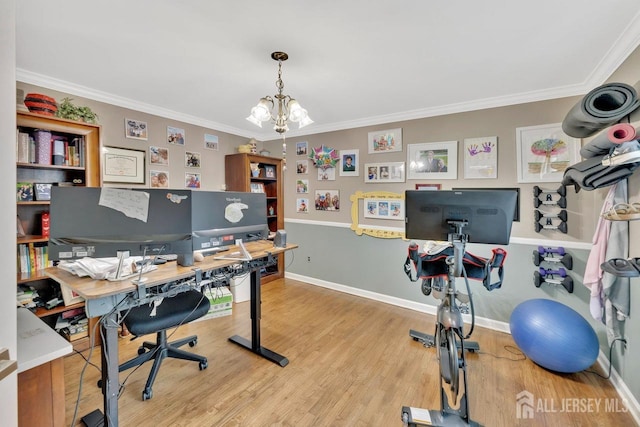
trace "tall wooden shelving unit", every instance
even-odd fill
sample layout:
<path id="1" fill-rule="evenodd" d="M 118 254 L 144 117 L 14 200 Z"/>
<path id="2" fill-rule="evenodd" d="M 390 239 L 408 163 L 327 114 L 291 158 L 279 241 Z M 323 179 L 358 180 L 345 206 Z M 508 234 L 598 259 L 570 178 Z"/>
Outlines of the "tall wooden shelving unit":
<path id="1" fill-rule="evenodd" d="M 62 182 L 74 183 L 78 185 L 100 187 L 100 126 L 32 113 L 18 111 L 17 116 L 17 126 L 19 131 L 32 134 L 36 129 L 49 131 L 55 136 L 69 138 L 81 138 L 83 142 L 82 163 L 78 166 L 49 165 L 32 163 L 17 163 L 16 170 L 17 182 L 43 183 L 56 184 Z M 26 235 L 22 237 L 18 237 L 16 245 L 33 243 L 42 244 L 48 243 L 48 238 L 43 236 L 40 219 L 43 212 L 47 212 L 49 208 L 49 201 L 17 201 L 17 213 Z M 59 285 L 47 277 L 41 269 L 34 272 L 22 273 L 17 273 L 17 285 L 26 285 L 42 289 Z M 66 311 L 84 306 L 83 302 L 66 306 L 62 305 L 49 309 L 40 307 L 35 310 L 35 314 L 49 324 L 53 326 L 58 315 Z M 90 340 L 88 336 L 72 342 L 74 349 L 81 351 L 88 348 Z M 89 335 L 93 331 L 90 318 Z"/>
<path id="2" fill-rule="evenodd" d="M 284 206 L 283 183 L 283 163 L 282 159 L 254 154 L 244 153 L 225 155 L 225 172 L 226 190 L 231 191 L 251 192 L 251 183 L 263 185 L 267 200 L 267 219 L 271 237 L 278 230 L 284 229 Z M 262 284 L 284 276 L 284 256 L 279 255 L 277 266 L 271 267 L 262 273 Z M 252 175 L 251 168 L 252 163 L 259 165 L 260 175 L 256 177 Z M 266 177 L 266 167 L 271 167 L 275 172 L 273 176 Z"/>

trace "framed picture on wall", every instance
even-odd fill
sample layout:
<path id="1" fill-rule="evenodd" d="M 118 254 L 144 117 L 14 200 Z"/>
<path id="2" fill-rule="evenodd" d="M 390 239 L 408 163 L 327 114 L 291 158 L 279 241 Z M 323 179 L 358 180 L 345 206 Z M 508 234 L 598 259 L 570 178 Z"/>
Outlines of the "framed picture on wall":
<path id="1" fill-rule="evenodd" d="M 185 145 L 185 131 L 184 129 L 171 126 L 167 126 L 167 142 L 171 144 L 181 145 Z"/>
<path id="2" fill-rule="evenodd" d="M 185 154 L 185 167 L 192 168 L 197 168 L 201 167 L 201 154 L 197 152 L 192 152 L 186 151 Z"/>
<path id="3" fill-rule="evenodd" d="M 497 136 L 491 137 L 469 138 L 463 140 L 463 151 L 464 179 L 493 179 L 497 178 L 498 157 L 497 156 Z"/>
<path id="4" fill-rule="evenodd" d="M 397 152 L 403 150 L 402 143 L 402 129 L 400 128 L 387 130 L 368 132 L 368 154 L 380 153 Z"/>
<path id="5" fill-rule="evenodd" d="M 169 173 L 165 171 L 150 170 L 150 187 L 155 188 L 168 188 L 169 184 Z"/>
<path id="6" fill-rule="evenodd" d="M 408 179 L 457 179 L 457 141 L 448 141 L 442 142 L 408 144 L 407 157 Z"/>
<path id="7" fill-rule="evenodd" d="M 334 167 L 328 167 L 326 168 L 317 168 L 317 177 L 318 181 L 335 181 L 336 171 Z"/>
<path id="8" fill-rule="evenodd" d="M 364 214 L 364 218 L 371 218 L 391 220 L 398 220 L 405 221 L 404 208 L 404 200 L 400 199 L 392 199 L 364 198 L 363 202 L 365 207 Z"/>
<path id="9" fill-rule="evenodd" d="M 309 199 L 305 198 L 299 198 L 297 199 L 296 200 L 296 212 L 301 213 L 308 213 Z"/>
<path id="10" fill-rule="evenodd" d="M 384 163 L 364 163 L 365 179 L 365 183 L 382 183 L 401 182 L 405 182 L 405 166 L 404 162 L 388 162 Z"/>
<path id="11" fill-rule="evenodd" d="M 300 194 L 304 194 L 309 193 L 309 180 L 307 179 L 297 179 L 296 182 L 296 193 Z"/>
<path id="12" fill-rule="evenodd" d="M 516 128 L 516 139 L 518 183 L 561 182 L 565 171 L 568 167 L 580 161 L 580 150 L 581 140 L 567 135 L 563 132 L 561 123 Z"/>
<path id="13" fill-rule="evenodd" d="M 305 174 L 305 176 L 308 172 L 309 165 L 308 164 L 308 160 L 304 159 L 306 160 L 297 160 L 296 163 L 296 173 L 299 174 Z"/>
<path id="14" fill-rule="evenodd" d="M 125 118 L 125 136 L 128 138 L 143 140 L 148 140 L 148 130 L 146 122 Z"/>
<path id="15" fill-rule="evenodd" d="M 169 165 L 169 154 L 167 148 L 154 146 L 149 146 L 150 158 L 150 164 L 155 165 Z"/>
<path id="16" fill-rule="evenodd" d="M 323 211 L 339 211 L 340 205 L 340 201 L 339 190 L 323 190 L 315 190 L 315 209 Z"/>
<path id="17" fill-rule="evenodd" d="M 207 149 L 218 151 L 219 149 L 218 137 L 217 135 L 207 134 L 205 132 L 204 137 L 204 147 Z"/>
<path id="18" fill-rule="evenodd" d="M 139 150 L 133 150 L 121 148 L 104 146 L 103 149 L 103 182 L 145 184 L 145 151 Z"/>
<path id="19" fill-rule="evenodd" d="M 339 150 L 340 165 L 339 163 L 340 176 L 359 176 L 359 149 L 350 149 L 348 150 Z"/>
<path id="20" fill-rule="evenodd" d="M 296 154 L 299 156 L 306 156 L 308 152 L 308 144 L 305 140 L 301 142 L 297 142 L 296 145 Z"/>

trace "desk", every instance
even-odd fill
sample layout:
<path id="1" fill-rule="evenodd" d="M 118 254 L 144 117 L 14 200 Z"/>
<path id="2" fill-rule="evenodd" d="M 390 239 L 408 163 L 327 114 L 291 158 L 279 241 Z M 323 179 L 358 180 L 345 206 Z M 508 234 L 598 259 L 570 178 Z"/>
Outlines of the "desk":
<path id="1" fill-rule="evenodd" d="M 17 308 L 17 339 L 18 381 L 18 416 L 19 426 L 64 426 L 65 420 L 64 363 L 62 357 L 73 351 L 72 345 L 54 331 L 45 323 L 29 310 L 24 308 Z"/>
<path id="2" fill-rule="evenodd" d="M 118 313 L 130 307 L 138 306 L 149 301 L 145 289 L 176 281 L 194 279 L 198 280 L 205 273 L 224 273 L 228 275 L 239 275 L 251 272 L 251 313 L 252 325 L 251 340 L 235 335 L 229 338 L 229 340 L 283 367 L 288 364 L 287 358 L 262 346 L 260 340 L 261 295 L 260 282 L 260 268 L 278 262 L 275 256 L 299 247 L 293 244 L 288 244 L 284 247 L 274 247 L 272 241 L 257 241 L 245 243 L 246 248 L 252 255 L 252 261 L 222 260 L 209 256 L 189 267 L 181 266 L 174 262 L 159 265 L 158 269 L 144 274 L 146 281 L 139 286 L 128 280 L 113 282 L 81 278 L 56 267 L 45 269 L 46 274 L 61 284 L 70 288 L 85 299 L 85 310 L 88 317 L 101 317 L 102 347 L 102 383 L 104 398 L 105 426 L 118 426 L 117 396 L 119 391 L 118 372 Z M 215 255 L 225 255 L 224 251 Z M 238 249 L 232 246 L 230 250 Z"/>

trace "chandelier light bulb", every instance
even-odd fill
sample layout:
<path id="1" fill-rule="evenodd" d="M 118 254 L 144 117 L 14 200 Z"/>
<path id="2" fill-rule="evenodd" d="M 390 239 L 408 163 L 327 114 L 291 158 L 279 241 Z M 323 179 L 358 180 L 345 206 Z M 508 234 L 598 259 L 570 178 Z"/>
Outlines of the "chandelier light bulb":
<path id="1" fill-rule="evenodd" d="M 245 119 L 262 128 L 262 122 L 271 121 L 274 123 L 274 130 L 282 135 L 289 130 L 287 122 L 289 120 L 299 124 L 299 129 L 314 122 L 309 117 L 307 111 L 294 99 L 289 96 L 283 94 L 284 84 L 281 77 L 282 71 L 282 62 L 288 59 L 288 55 L 283 52 L 272 52 L 271 58 L 278 61 L 278 78 L 276 84 L 278 91 L 274 98 L 268 96 L 261 98 L 258 104 L 251 109 L 251 115 Z M 275 107 L 273 99 L 277 99 L 278 105 L 278 110 L 277 115 L 273 114 L 271 110 Z"/>

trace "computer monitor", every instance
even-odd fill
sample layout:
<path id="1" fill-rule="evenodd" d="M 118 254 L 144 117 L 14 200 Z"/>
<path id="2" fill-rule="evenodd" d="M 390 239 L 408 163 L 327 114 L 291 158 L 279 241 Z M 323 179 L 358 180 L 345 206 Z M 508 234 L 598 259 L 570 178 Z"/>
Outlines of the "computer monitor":
<path id="1" fill-rule="evenodd" d="M 240 240 L 244 242 L 264 239 L 268 238 L 269 230 L 267 220 L 267 210 L 266 197 L 265 193 L 201 191 L 192 193 L 192 217 L 193 247 L 195 251 L 213 252 L 235 244 L 236 240 Z"/>
<path id="2" fill-rule="evenodd" d="M 407 190 L 405 194 L 405 237 L 410 239 L 450 241 L 452 235 L 457 231 L 453 221 L 466 223 L 462 230 L 470 243 L 502 244 L 508 244 L 515 210 L 517 193 L 513 191 L 498 190 L 433 191 Z"/>
<path id="3" fill-rule="evenodd" d="M 153 255 L 176 254 L 180 263 L 189 265 L 193 257 L 192 238 L 192 207 L 190 190 L 97 188 L 85 187 L 62 187 L 54 186 L 51 193 L 50 216 L 49 260 L 71 260 L 86 257 L 116 257 L 119 251 L 129 251 L 130 255 Z"/>

